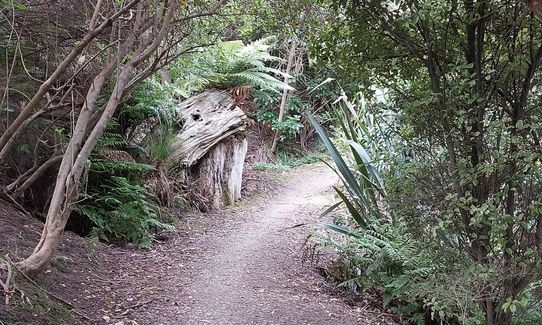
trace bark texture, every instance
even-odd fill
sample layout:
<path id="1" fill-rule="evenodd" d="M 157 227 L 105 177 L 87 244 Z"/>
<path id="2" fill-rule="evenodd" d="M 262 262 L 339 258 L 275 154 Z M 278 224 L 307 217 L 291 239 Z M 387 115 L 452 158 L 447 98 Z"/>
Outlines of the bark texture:
<path id="1" fill-rule="evenodd" d="M 233 98 L 224 90 L 211 89 L 206 91 L 187 100 L 180 104 L 177 110 L 183 126 L 176 140 L 173 145 L 174 149 L 173 158 L 178 160 L 185 167 L 190 167 L 197 163 L 210 149 L 221 141 L 235 134 L 242 132 L 247 129 L 248 119 L 244 113 L 236 104 Z"/>
<path id="2" fill-rule="evenodd" d="M 157 49 L 169 31 L 171 21 L 179 3 L 174 0 L 170 0 L 164 10 L 144 12 L 139 13 L 133 22 L 129 35 L 120 46 L 114 59 L 108 63 L 94 79 L 92 84 L 87 93 L 85 102 L 79 114 L 70 139 L 60 165 L 53 194 L 40 240 L 33 252 L 28 258 L 18 263 L 19 267 L 24 273 L 31 274 L 43 270 L 50 261 L 56 248 L 60 242 L 63 231 L 72 210 L 79 195 L 81 179 L 89 157 L 113 116 L 137 67 L 148 59 Z M 116 71 L 118 71 L 114 85 L 103 111 L 97 113 L 95 105 L 107 80 Z M 151 32 L 137 47 L 132 53 L 130 60 L 121 66 L 117 66 L 131 51 L 137 39 L 142 35 L 145 30 Z M 91 118 L 95 112 L 98 118 L 95 124 L 91 123 Z M 162 22 L 151 29 L 153 21 Z M 143 23 L 147 17 L 149 23 Z M 144 9 L 141 4 L 138 9 Z M 141 29 L 146 25 L 146 29 Z"/>
<path id="3" fill-rule="evenodd" d="M 183 126 L 174 143 L 174 151 L 173 156 L 186 171 L 186 182 L 195 186 L 200 195 L 207 199 L 210 208 L 221 208 L 240 199 L 241 195 L 242 174 L 247 150 L 247 141 L 244 134 L 248 124 L 248 118 L 236 104 L 235 100 L 224 90 L 210 89 L 179 104 L 178 111 Z"/>
<path id="4" fill-rule="evenodd" d="M 244 166 L 244 162 L 248 146 L 245 136 L 232 136 L 214 146 L 202 159 L 200 163 L 194 166 L 191 176 L 195 181 L 197 187 L 200 194 L 209 199 L 210 206 L 214 208 L 222 208 L 239 200 L 241 196 L 242 175 Z"/>

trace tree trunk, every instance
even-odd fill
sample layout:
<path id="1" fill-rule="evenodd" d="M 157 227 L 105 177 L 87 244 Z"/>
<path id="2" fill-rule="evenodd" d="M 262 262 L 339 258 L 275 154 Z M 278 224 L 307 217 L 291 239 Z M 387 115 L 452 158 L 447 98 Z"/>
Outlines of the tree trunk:
<path id="1" fill-rule="evenodd" d="M 207 200 L 207 208 L 221 208 L 240 199 L 241 195 L 242 174 L 248 145 L 244 133 L 248 124 L 248 118 L 227 91 L 215 89 L 210 89 L 185 101 L 178 106 L 177 110 L 180 118 L 180 122 L 183 126 L 173 145 L 174 151 L 171 157 L 177 160 L 179 164 L 184 170 L 185 182 L 192 185 L 194 190 L 202 197 Z"/>
<path id="2" fill-rule="evenodd" d="M 238 136 L 231 136 L 213 147 L 192 170 L 190 174 L 194 180 L 199 194 L 209 199 L 209 204 L 211 208 L 222 208 L 239 200 L 241 196 L 242 174 L 248 145 L 244 135 Z"/>
<path id="3" fill-rule="evenodd" d="M 30 274 L 39 272 L 49 263 L 60 240 L 63 231 L 74 205 L 74 200 L 78 197 L 80 180 L 87 161 L 98 140 L 101 136 L 118 105 L 122 94 L 122 90 L 128 81 L 130 75 L 133 70 L 133 66 L 127 65 L 123 69 L 118 78 L 112 94 L 100 119 L 86 140 L 84 138 L 92 110 L 89 106 L 85 106 L 80 114 L 73 134 L 62 160 L 59 170 L 53 195 L 42 234 L 39 242 L 31 255 L 26 259 L 19 263 L 20 268 L 26 273 Z M 97 90 L 92 88 L 88 95 L 93 96 Z"/>
<path id="4" fill-rule="evenodd" d="M 169 26 L 178 5 L 178 1 L 170 0 L 165 10 L 158 10 L 155 19 L 160 22 L 153 36 L 149 35 L 143 39 L 129 61 L 120 67 L 112 92 L 104 109 L 99 115 L 99 119 L 94 126 L 89 123 L 93 114 L 96 102 L 107 77 L 117 68 L 117 63 L 122 61 L 134 43 L 136 36 L 140 36 L 146 31 L 140 29 L 143 17 L 138 15 L 133 24 L 130 35 L 119 49 L 116 58 L 107 65 L 96 77 L 92 85 L 88 91 L 85 103 L 79 115 L 69 143 L 63 156 L 43 231 L 39 242 L 31 255 L 18 264 L 25 273 L 35 273 L 41 271 L 50 261 L 60 241 L 62 233 L 79 194 L 80 180 L 90 155 L 114 114 L 125 92 L 126 87 L 137 66 L 149 58 L 156 50 L 168 32 Z"/>
<path id="5" fill-rule="evenodd" d="M 184 167 L 189 168 L 199 162 L 201 158 L 211 150 L 216 145 L 223 140 L 231 136 L 246 130 L 248 119 L 242 110 L 238 107 L 233 99 L 227 91 L 212 89 L 206 91 L 187 100 L 180 104 L 177 109 L 182 128 L 173 144 L 173 152 L 171 157 L 179 162 Z"/>
<path id="6" fill-rule="evenodd" d="M 18 264 L 22 272 L 31 275 L 42 271 L 53 257 L 55 249 L 59 245 L 61 238 L 63 232 L 70 214 L 73 208 L 73 204 L 63 208 L 59 201 L 52 203 L 48 212 L 48 215 L 42 231 L 41 237 L 32 254 L 27 258 Z M 78 196 L 74 182 L 68 180 L 68 189 L 66 193 L 70 193 L 67 199 L 70 202 Z"/>
<path id="7" fill-rule="evenodd" d="M 288 54 L 288 58 L 286 70 L 285 72 L 287 76 L 284 77 L 284 82 L 287 86 L 289 83 L 289 75 L 292 69 L 293 65 L 295 61 L 296 45 L 295 41 L 292 41 L 292 44 Z M 285 88 L 282 95 L 281 102 L 279 110 L 278 124 L 280 125 L 282 123 L 287 112 L 287 102 L 289 95 L 289 90 Z M 276 130 L 271 149 L 271 153 L 275 154 L 277 149 L 278 144 L 281 134 L 280 130 Z"/>

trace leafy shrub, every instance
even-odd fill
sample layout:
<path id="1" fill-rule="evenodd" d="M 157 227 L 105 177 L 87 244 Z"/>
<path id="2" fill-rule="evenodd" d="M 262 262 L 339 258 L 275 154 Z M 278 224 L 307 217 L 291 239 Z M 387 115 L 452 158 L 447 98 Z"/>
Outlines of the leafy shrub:
<path id="1" fill-rule="evenodd" d="M 257 122 L 268 125 L 273 131 L 280 133 L 280 141 L 282 141 L 295 138 L 304 126 L 302 122 L 302 115 L 310 111 L 310 104 L 301 100 L 300 96 L 294 95 L 289 97 L 287 103 L 287 108 L 288 114 L 284 117 L 282 122 L 279 122 L 277 109 L 280 101 L 280 96 L 273 92 L 262 90 L 252 92 L 253 94 L 254 102 L 258 104 L 259 108 L 255 115 Z"/>
<path id="2" fill-rule="evenodd" d="M 529 285 L 529 287 L 525 290 L 521 296 L 515 299 L 510 299 L 506 301 L 503 307 L 509 309 L 513 314 L 517 324 L 519 325 L 542 324 L 542 284 L 542 280 Z"/>
<path id="3" fill-rule="evenodd" d="M 256 114 L 257 119 L 260 123 L 269 125 L 273 131 L 277 131 L 281 133 L 281 141 L 294 138 L 303 126 L 300 122 L 301 116 L 296 114 L 297 115 L 291 115 L 285 116 L 282 122 L 278 122 L 278 113 L 264 108 L 259 110 Z"/>
<path id="4" fill-rule="evenodd" d="M 271 91 L 268 90 L 254 89 L 251 94 L 255 103 L 259 105 L 259 107 L 269 109 L 274 106 L 279 102 L 281 98 L 281 94 Z"/>
<path id="5" fill-rule="evenodd" d="M 439 232 L 439 225 L 413 223 L 413 215 L 431 212 L 420 210 L 420 206 L 408 206 L 409 196 L 418 195 L 420 183 L 408 182 L 394 183 L 411 168 L 423 168 L 423 163 L 407 162 L 399 174 L 398 168 L 388 167 L 387 178 L 392 184 L 385 187 L 379 172 L 378 162 L 370 158 L 369 152 L 377 153 L 389 150 L 389 144 L 378 145 L 379 150 L 366 150 L 372 143 L 371 133 L 378 129 L 368 111 L 355 112 L 354 106 L 344 97 L 340 113 L 342 136 L 341 142 L 346 144 L 345 150 L 339 150 L 313 117 L 311 120 L 335 164 L 334 170 L 341 176 L 343 187 L 335 189 L 341 201 L 328 209 L 327 214 L 344 204 L 352 221 L 327 225 L 327 228 L 346 236 L 337 238 L 333 235 L 327 239 L 327 244 L 339 249 L 353 270 L 348 274 L 355 275 L 345 281 L 344 285 L 365 290 L 373 288 L 382 291 L 385 305 L 394 312 L 408 316 L 416 323 L 423 324 L 431 320 L 437 320 L 444 323 L 485 324 L 487 315 L 483 306 L 489 301 L 498 301 L 504 296 L 502 284 L 515 278 L 519 269 L 512 266 L 493 263 L 482 263 L 466 255 L 454 234 Z M 527 324 L 540 323 L 540 314 L 537 308 L 540 304 L 535 291 L 540 282 L 535 282 L 516 295 L 507 298 L 498 305 L 496 313 L 510 313 L 510 323 Z M 406 160 L 399 159 L 397 152 L 390 151 L 382 156 L 394 157 L 393 164 L 404 164 Z M 401 196 L 389 195 L 395 186 L 401 189 Z"/>

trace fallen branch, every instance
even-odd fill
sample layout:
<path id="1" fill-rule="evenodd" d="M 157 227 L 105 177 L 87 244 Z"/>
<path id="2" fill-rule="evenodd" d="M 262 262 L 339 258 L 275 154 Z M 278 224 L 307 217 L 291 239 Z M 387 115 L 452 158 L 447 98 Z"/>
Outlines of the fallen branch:
<path id="1" fill-rule="evenodd" d="M 298 223 L 300 224 L 295 224 L 295 225 L 279 229 L 277 232 L 279 232 L 292 229 L 305 226 L 311 225 L 312 224 L 302 223 Z"/>
<path id="2" fill-rule="evenodd" d="M 129 310 L 134 309 L 145 305 L 154 301 L 154 298 L 151 298 L 151 299 L 135 304 L 127 307 L 125 311 L 122 314 L 121 312 L 121 316 L 124 316 L 126 315 L 131 311 Z"/>

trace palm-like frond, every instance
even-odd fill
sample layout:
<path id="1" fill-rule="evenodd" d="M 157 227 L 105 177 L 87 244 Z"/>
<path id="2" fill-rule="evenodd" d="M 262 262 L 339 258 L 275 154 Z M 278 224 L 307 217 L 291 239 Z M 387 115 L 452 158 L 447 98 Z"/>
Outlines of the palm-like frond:
<path id="1" fill-rule="evenodd" d="M 281 58 L 271 55 L 270 51 L 276 41 L 275 37 L 268 37 L 244 46 L 241 41 L 225 42 L 218 45 L 204 53 L 199 53 L 189 64 L 188 70 L 194 71 L 185 75 L 180 83 L 182 88 L 189 91 L 200 90 L 207 87 L 218 87 L 232 88 L 237 86 L 248 85 L 254 86 L 263 89 L 279 92 L 285 89 L 293 90 L 293 88 L 279 79 L 290 78 L 292 77 L 277 69 L 269 66 L 269 63 L 282 61 Z"/>

